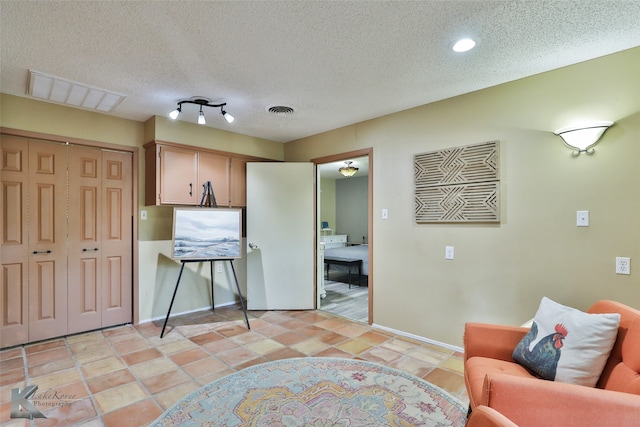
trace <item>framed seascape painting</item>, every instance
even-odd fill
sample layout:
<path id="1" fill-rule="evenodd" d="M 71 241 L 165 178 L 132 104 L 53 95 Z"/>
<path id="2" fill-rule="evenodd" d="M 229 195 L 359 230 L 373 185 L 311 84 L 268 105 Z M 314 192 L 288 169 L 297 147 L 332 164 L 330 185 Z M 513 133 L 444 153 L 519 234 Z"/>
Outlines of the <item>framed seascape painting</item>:
<path id="1" fill-rule="evenodd" d="M 241 209 L 217 208 L 179 208 L 175 207 L 173 215 L 172 252 L 172 258 L 180 260 L 208 260 L 241 258 L 241 235 L 242 213 Z"/>

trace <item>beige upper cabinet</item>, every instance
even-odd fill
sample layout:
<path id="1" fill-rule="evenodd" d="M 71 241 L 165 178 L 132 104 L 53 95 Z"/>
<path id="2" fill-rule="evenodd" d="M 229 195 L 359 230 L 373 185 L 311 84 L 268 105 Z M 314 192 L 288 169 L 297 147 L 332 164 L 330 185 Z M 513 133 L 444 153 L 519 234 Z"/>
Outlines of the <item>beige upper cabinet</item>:
<path id="1" fill-rule="evenodd" d="M 229 170 L 230 156 L 204 152 L 198 154 L 198 193 L 197 204 L 203 203 L 203 197 L 206 183 L 210 181 L 213 192 L 217 206 L 230 206 L 229 189 Z M 207 205 L 207 200 L 204 200 L 204 204 Z"/>
<path id="2" fill-rule="evenodd" d="M 198 153 L 185 149 L 170 147 L 160 147 L 160 163 L 162 167 L 160 177 L 160 196 L 164 204 L 184 204 L 191 205 L 195 204 L 198 196 L 198 173 Z"/>
<path id="3" fill-rule="evenodd" d="M 246 161 L 261 161 L 268 160 L 197 147 L 186 146 L 178 144 L 154 141 L 145 145 L 145 205 L 198 205 L 202 202 L 206 183 L 211 182 L 216 204 L 220 207 L 246 207 Z"/>

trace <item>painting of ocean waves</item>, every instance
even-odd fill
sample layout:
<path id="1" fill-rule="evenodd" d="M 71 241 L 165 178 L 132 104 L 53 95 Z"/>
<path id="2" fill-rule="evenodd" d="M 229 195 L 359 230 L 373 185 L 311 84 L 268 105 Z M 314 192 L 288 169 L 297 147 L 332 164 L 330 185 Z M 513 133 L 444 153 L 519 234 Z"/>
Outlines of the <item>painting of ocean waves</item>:
<path id="1" fill-rule="evenodd" d="M 174 208 L 173 253 L 173 259 L 214 259 L 241 258 L 241 210 L 237 209 L 215 208 Z"/>

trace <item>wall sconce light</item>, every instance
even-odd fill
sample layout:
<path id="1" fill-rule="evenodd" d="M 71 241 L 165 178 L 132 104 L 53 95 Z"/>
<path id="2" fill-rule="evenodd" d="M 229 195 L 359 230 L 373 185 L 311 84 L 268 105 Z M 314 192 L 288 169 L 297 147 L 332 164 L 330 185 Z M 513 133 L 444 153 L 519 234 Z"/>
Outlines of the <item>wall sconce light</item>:
<path id="1" fill-rule="evenodd" d="M 225 107 L 227 103 L 215 104 L 211 103 L 209 99 L 200 97 L 196 97 L 189 100 L 183 100 L 178 102 L 178 107 L 174 110 L 169 113 L 169 117 L 174 120 L 178 118 L 182 110 L 182 104 L 195 104 L 200 106 L 200 109 L 198 117 L 198 124 L 204 125 L 206 122 L 203 110 L 203 107 L 209 107 L 220 108 L 222 115 L 228 123 L 232 123 L 234 121 L 234 117 L 230 114 L 225 111 L 223 107 Z"/>
<path id="2" fill-rule="evenodd" d="M 570 148 L 574 150 L 573 155 L 576 156 L 583 152 L 590 154 L 594 153 L 594 147 L 604 133 L 613 123 L 612 121 L 601 121 L 582 126 L 565 127 L 557 130 L 554 133 L 562 138 L 563 142 Z"/>
<path id="3" fill-rule="evenodd" d="M 339 173 L 346 177 L 350 177 L 354 176 L 359 169 L 359 168 L 350 165 L 354 162 L 350 161 L 345 161 L 346 166 L 339 168 Z"/>

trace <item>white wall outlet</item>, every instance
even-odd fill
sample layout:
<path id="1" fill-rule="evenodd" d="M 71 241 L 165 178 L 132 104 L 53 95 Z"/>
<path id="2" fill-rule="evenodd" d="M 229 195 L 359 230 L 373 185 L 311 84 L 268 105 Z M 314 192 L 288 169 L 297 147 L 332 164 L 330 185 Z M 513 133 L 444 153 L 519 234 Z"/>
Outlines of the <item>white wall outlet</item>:
<path id="1" fill-rule="evenodd" d="M 222 273 L 223 271 L 223 267 L 221 263 L 217 263 L 216 268 L 216 272 L 218 273 Z"/>
<path id="2" fill-rule="evenodd" d="M 576 225 L 579 227 L 588 227 L 589 225 L 589 211 L 583 210 L 581 211 L 577 211 L 577 216 Z"/>
<path id="3" fill-rule="evenodd" d="M 383 220 L 387 220 L 388 218 L 388 209 L 384 208 L 382 210 L 382 218 Z"/>
<path id="4" fill-rule="evenodd" d="M 616 257 L 616 274 L 630 275 L 630 258 L 628 257 Z"/>
<path id="5" fill-rule="evenodd" d="M 445 259 L 452 260 L 454 259 L 454 247 L 452 246 L 445 246 Z"/>
<path id="6" fill-rule="evenodd" d="M 147 210 L 141 210 L 140 213 L 140 219 L 143 220 L 147 220 Z"/>

